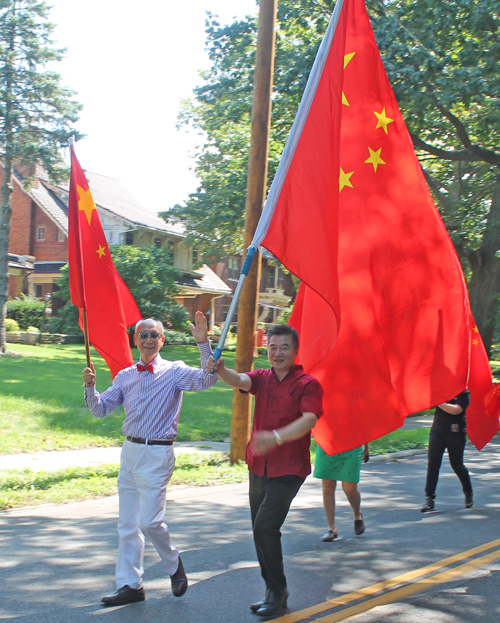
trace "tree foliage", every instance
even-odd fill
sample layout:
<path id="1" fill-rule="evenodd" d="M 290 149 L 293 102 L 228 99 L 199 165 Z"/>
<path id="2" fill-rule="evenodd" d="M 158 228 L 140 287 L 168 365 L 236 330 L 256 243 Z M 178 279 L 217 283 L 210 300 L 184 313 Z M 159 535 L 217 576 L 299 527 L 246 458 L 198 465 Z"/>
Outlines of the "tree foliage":
<path id="1" fill-rule="evenodd" d="M 180 289 L 176 282 L 182 274 L 172 266 L 170 253 L 168 247 L 158 248 L 153 246 L 142 248 L 125 245 L 115 245 L 110 248 L 115 267 L 131 292 L 144 318 L 153 317 L 163 322 L 166 328 L 170 328 L 176 331 L 183 331 L 187 330 L 188 314 L 186 308 L 178 304 L 173 297 L 179 294 Z M 67 333 L 73 333 L 78 332 L 78 309 L 71 304 L 69 286 L 69 272 L 67 266 L 62 269 L 63 276 L 58 282 L 59 287 L 58 296 L 67 303 L 59 312 L 59 316 L 63 319 L 61 330 Z"/>
<path id="2" fill-rule="evenodd" d="M 500 291 L 500 259 L 496 257 L 500 244 L 500 151 L 500 29 L 497 0 L 367 0 L 367 5 L 382 58 L 411 135 L 426 177 L 468 277 L 473 310 L 487 348 L 490 344 L 497 296 Z M 191 240 L 208 260 L 241 249 L 249 140 L 256 20 L 252 18 L 224 27 L 211 15 L 207 22 L 207 46 L 213 66 L 201 75 L 203 83 L 194 90 L 194 99 L 184 103 L 179 122 L 201 129 L 206 139 L 198 154 L 196 170 L 201 182 L 197 191 L 189 196 L 185 206 L 175 206 L 173 212 L 186 221 Z M 334 6 L 331 0 L 279 0 L 270 154 L 269 181 L 273 178 L 315 56 Z"/>
<path id="3" fill-rule="evenodd" d="M 60 177 L 64 168 L 60 148 L 67 143 L 69 134 L 75 133 L 71 124 L 77 120 L 77 114 L 81 106 L 73 100 L 74 92 L 62 87 L 60 75 L 46 68 L 50 64 L 61 59 L 64 51 L 53 47 L 51 36 L 53 25 L 48 22 L 49 7 L 43 0 L 0 0 L 0 150 L 3 162 L 3 178 L 0 196 L 0 351 L 5 351 L 5 307 L 8 291 L 8 247 L 10 228 L 13 163 L 28 164 L 40 163 L 54 180 Z"/>

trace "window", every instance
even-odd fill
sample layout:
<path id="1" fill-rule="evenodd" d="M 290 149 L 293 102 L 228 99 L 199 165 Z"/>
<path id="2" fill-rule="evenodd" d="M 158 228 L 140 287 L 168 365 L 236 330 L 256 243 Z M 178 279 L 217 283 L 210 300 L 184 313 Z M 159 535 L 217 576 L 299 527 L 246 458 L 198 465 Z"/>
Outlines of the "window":
<path id="1" fill-rule="evenodd" d="M 277 268 L 277 288 L 282 289 L 284 289 L 284 273 L 282 269 L 281 268 Z"/>
<path id="2" fill-rule="evenodd" d="M 65 242 L 66 238 L 66 236 L 64 232 L 62 230 L 58 229 L 57 230 L 56 240 L 60 243 Z"/>
<path id="3" fill-rule="evenodd" d="M 197 263 L 198 261 L 198 253 L 197 249 L 192 249 L 192 263 L 193 265 Z"/>
<path id="4" fill-rule="evenodd" d="M 35 287 L 35 297 L 38 298 L 42 298 L 43 296 L 43 285 L 41 284 L 36 284 Z"/>
<path id="5" fill-rule="evenodd" d="M 168 259 L 172 265 L 173 263 L 174 265 L 174 242 L 172 241 L 168 241 L 166 247 L 167 245 L 168 250 L 167 255 Z"/>
<path id="6" fill-rule="evenodd" d="M 156 248 L 161 248 L 162 244 L 162 242 L 161 238 L 155 238 L 154 240 L 154 244 Z"/>
<path id="7" fill-rule="evenodd" d="M 275 267 L 273 266 L 269 266 L 268 268 L 267 287 L 270 288 L 274 288 L 275 286 Z"/>
<path id="8" fill-rule="evenodd" d="M 229 279 L 236 279 L 236 281 L 239 277 L 239 258 L 235 257 L 237 258 L 230 257 L 228 261 L 228 275 Z"/>
<path id="9" fill-rule="evenodd" d="M 36 240 L 39 241 L 45 241 L 45 226 L 39 226 L 41 227 L 37 227 Z"/>
<path id="10" fill-rule="evenodd" d="M 134 243 L 134 239 L 133 232 L 126 232 L 125 237 L 125 244 L 128 245 L 133 245 Z"/>
<path id="11" fill-rule="evenodd" d="M 105 230 L 104 233 L 105 233 L 105 237 L 108 243 L 109 244 L 113 244 L 113 231 L 111 230 Z"/>

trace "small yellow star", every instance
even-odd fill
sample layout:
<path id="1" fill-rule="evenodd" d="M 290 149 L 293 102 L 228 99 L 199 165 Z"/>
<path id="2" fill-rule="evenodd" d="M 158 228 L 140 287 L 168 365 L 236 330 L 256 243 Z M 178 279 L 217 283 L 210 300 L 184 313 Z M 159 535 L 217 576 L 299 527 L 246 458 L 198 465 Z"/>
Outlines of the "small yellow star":
<path id="1" fill-rule="evenodd" d="M 472 342 L 473 345 L 477 346 L 479 344 L 479 340 L 477 339 L 473 339 Z"/>
<path id="2" fill-rule="evenodd" d="M 381 153 L 381 148 L 376 151 L 372 150 L 369 146 L 368 148 L 370 155 L 368 159 L 363 162 L 367 163 L 371 163 L 374 167 L 374 171 L 376 172 L 379 164 L 386 164 L 382 159 L 380 155 Z"/>
<path id="3" fill-rule="evenodd" d="M 374 112 L 378 120 L 377 124 L 375 129 L 382 127 L 386 134 L 388 134 L 388 132 L 387 128 L 388 124 L 394 121 L 394 120 L 386 116 L 385 108 L 384 106 L 381 113 Z"/>
<path id="4" fill-rule="evenodd" d="M 106 255 L 105 250 L 105 248 L 103 246 L 99 245 L 99 249 L 95 252 L 98 253 L 100 259 L 103 255 Z"/>
<path id="5" fill-rule="evenodd" d="M 351 52 L 353 53 L 345 54 L 344 57 L 344 69 L 345 69 L 354 56 L 356 52 Z"/>
<path id="6" fill-rule="evenodd" d="M 339 187 L 339 194 L 345 186 L 347 186 L 351 188 L 353 188 L 352 184 L 350 181 L 351 176 L 353 175 L 354 171 L 347 173 L 344 172 L 342 168 L 340 168 Z"/>
<path id="7" fill-rule="evenodd" d="M 343 91 L 342 92 L 342 104 L 347 106 L 351 106 L 350 105 Z"/>
<path id="8" fill-rule="evenodd" d="M 479 329 L 478 329 L 477 325 L 476 325 L 473 330 L 474 332 L 475 333 L 479 333 Z"/>
<path id="9" fill-rule="evenodd" d="M 86 192 L 81 186 L 77 185 L 77 191 L 79 196 L 78 205 L 79 210 L 85 211 L 89 225 L 91 225 L 92 213 L 96 208 L 90 189 L 89 188 Z"/>

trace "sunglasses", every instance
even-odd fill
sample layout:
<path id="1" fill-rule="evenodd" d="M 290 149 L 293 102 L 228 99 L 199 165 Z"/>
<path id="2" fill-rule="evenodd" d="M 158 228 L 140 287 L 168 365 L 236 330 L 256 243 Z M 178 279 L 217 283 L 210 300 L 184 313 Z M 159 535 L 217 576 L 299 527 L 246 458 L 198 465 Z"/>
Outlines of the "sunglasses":
<path id="1" fill-rule="evenodd" d="M 164 335 L 155 331 L 148 332 L 146 331 L 142 331 L 137 334 L 140 339 L 146 339 L 150 337 L 155 340 L 156 340 L 163 336 Z"/>

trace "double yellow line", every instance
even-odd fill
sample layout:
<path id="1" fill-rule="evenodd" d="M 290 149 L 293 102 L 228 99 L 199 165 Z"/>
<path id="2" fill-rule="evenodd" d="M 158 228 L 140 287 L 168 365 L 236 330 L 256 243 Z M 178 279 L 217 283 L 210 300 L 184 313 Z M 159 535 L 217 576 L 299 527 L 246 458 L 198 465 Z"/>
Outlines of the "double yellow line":
<path id="1" fill-rule="evenodd" d="M 427 566 L 395 577 L 316 605 L 284 616 L 273 620 L 273 623 L 296 623 L 313 616 L 388 589 L 400 584 L 406 583 L 477 555 L 486 551 L 500 546 L 500 538 L 485 544 L 460 553 Z M 403 599 L 408 596 L 444 582 L 448 581 L 500 558 L 500 548 L 488 554 L 477 558 L 453 568 L 420 580 L 361 603 L 331 614 L 313 620 L 314 623 L 336 623 L 365 612 L 373 608 Z"/>

